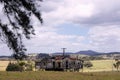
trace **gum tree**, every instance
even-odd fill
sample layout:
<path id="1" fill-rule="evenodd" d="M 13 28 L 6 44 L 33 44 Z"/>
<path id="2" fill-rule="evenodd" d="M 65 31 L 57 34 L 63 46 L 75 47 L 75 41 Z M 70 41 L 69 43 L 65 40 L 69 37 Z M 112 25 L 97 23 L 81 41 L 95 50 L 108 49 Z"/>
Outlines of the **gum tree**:
<path id="1" fill-rule="evenodd" d="M 25 57 L 25 53 L 26 49 L 24 45 L 22 39 L 24 35 L 26 37 L 24 38 L 30 39 L 31 34 L 32 35 L 35 35 L 35 33 L 33 25 L 31 24 L 32 20 L 31 17 L 34 16 L 38 19 L 41 24 L 43 21 L 41 17 L 41 14 L 39 8 L 41 7 L 37 4 L 43 0 L 0 0 L 0 6 L 3 6 L 3 11 L 5 15 L 6 16 L 8 21 L 7 23 L 3 23 L 2 21 L 2 17 L 0 15 L 0 36 L 1 40 L 5 42 L 9 48 L 13 50 L 14 54 L 13 55 L 15 59 L 17 59 L 21 60 Z"/>

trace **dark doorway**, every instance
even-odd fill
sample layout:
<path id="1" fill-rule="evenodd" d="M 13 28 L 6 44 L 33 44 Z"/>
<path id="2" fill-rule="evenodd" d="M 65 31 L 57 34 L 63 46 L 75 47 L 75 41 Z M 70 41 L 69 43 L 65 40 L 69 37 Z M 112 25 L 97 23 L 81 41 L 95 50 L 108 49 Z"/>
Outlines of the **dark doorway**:
<path id="1" fill-rule="evenodd" d="M 58 62 L 58 68 L 61 68 L 61 62 Z"/>
<path id="2" fill-rule="evenodd" d="M 68 69 L 69 64 L 67 60 L 66 63 L 66 69 Z"/>
<path id="3" fill-rule="evenodd" d="M 53 62 L 53 69 L 55 69 L 55 62 Z"/>

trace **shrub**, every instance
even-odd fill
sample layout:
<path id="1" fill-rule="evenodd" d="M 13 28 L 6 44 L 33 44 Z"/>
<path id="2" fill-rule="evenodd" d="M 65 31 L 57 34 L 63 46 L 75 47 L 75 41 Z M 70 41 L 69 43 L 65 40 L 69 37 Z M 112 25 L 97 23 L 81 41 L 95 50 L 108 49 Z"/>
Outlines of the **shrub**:
<path id="1" fill-rule="evenodd" d="M 26 63 L 27 62 L 20 61 L 17 63 L 9 63 L 6 69 L 6 71 L 33 71 L 34 67 L 34 64 L 31 62 L 30 61 Z"/>
<path id="2" fill-rule="evenodd" d="M 84 67 L 88 67 L 87 68 L 94 66 L 93 65 L 90 61 L 85 61 L 84 63 Z"/>
<path id="3" fill-rule="evenodd" d="M 24 62 L 19 62 L 20 67 L 21 66 L 25 66 L 27 64 Z"/>
<path id="4" fill-rule="evenodd" d="M 26 64 L 26 69 L 24 70 L 29 71 L 33 71 L 33 66 L 30 64 Z"/>
<path id="5" fill-rule="evenodd" d="M 9 63 L 6 69 L 6 71 L 23 71 L 23 67 L 16 63 Z"/>
<path id="6" fill-rule="evenodd" d="M 33 71 L 34 67 L 34 63 L 32 61 L 28 61 L 26 64 L 26 69 L 24 70 L 29 71 Z"/>

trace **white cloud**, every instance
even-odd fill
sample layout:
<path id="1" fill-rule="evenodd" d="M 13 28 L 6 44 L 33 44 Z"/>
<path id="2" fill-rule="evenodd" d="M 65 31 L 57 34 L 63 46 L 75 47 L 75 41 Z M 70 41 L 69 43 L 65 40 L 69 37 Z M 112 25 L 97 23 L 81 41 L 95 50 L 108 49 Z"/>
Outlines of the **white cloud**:
<path id="1" fill-rule="evenodd" d="M 49 49 L 53 50 L 54 50 L 55 53 L 56 51 L 60 49 L 60 51 L 62 47 L 64 47 L 69 48 L 74 47 L 74 48 L 79 46 L 74 45 L 75 40 L 78 44 L 82 44 L 82 42 L 84 38 L 83 36 L 69 35 L 62 35 L 58 34 L 55 32 L 39 32 L 39 34 L 38 34 L 31 39 L 32 40 L 28 40 L 26 41 L 25 39 L 25 43 L 28 49 L 28 52 L 44 52 L 48 52 L 49 50 Z M 45 49 L 46 47 L 48 50 L 46 51 L 44 51 Z M 71 49 L 71 51 L 76 51 L 73 49 Z M 49 52 L 54 52 L 53 51 L 51 51 Z M 41 50 L 44 49 L 43 51 Z M 32 46 L 29 46 L 30 45 Z M 34 49 L 31 49 L 32 48 Z"/>
<path id="2" fill-rule="evenodd" d="M 120 4 L 120 0 L 44 0 L 41 4 L 42 8 L 41 6 L 42 15 L 44 22 L 42 26 L 42 28 L 39 22 L 33 16 L 32 18 L 34 26 L 35 26 L 36 34 L 31 40 L 23 40 L 26 42 L 24 42 L 28 49 L 28 52 L 38 52 L 36 53 L 43 52 L 56 52 L 62 49 L 60 48 L 63 47 L 69 48 L 67 49 L 70 51 L 74 51 L 90 49 L 97 50 L 102 52 L 107 51 L 120 51 L 119 49 L 120 45 L 120 34 L 119 36 L 120 30 L 120 7 L 119 2 Z M 86 33 L 87 36 L 83 35 L 77 35 L 73 33 L 73 35 L 69 35 L 63 34 L 63 35 L 58 33 L 59 29 L 57 26 L 58 26 L 65 23 L 78 24 L 83 27 L 90 27 L 88 31 L 90 32 Z M 1 46 L 0 49 L 1 49 L 0 52 L 4 53 L 8 53 L 9 52 L 8 49 L 5 49 L 5 46 Z M 6 52 L 2 52 L 2 51 L 4 47 L 4 51 L 8 51 Z M 5 17 L 2 21 L 6 21 Z M 1 15 L 3 15 L 4 14 L 0 14 Z"/>
<path id="3" fill-rule="evenodd" d="M 112 25 L 119 24 L 120 18 L 119 20 L 120 14 L 120 4 L 119 6 L 120 1 L 118 0 L 90 0 L 90 1 L 94 6 L 94 10 L 93 13 L 95 14 L 90 17 L 86 18 L 81 18 L 79 17 L 73 20 L 74 23 L 81 24 L 88 24 L 89 26 L 92 25 L 92 26 L 95 25 L 93 26 L 98 25 Z"/>
<path id="4" fill-rule="evenodd" d="M 91 28 L 90 32 L 89 33 L 90 37 L 90 41 L 91 45 L 93 45 L 96 49 L 104 52 L 105 51 L 110 51 L 108 52 L 113 51 L 120 51 L 119 49 L 120 45 L 119 42 L 120 44 L 120 34 L 119 36 L 120 30 L 120 26 L 119 25 L 115 25 L 113 26 L 98 26 Z"/>
<path id="5" fill-rule="evenodd" d="M 80 17 L 83 18 L 87 18 L 93 15 L 94 13 L 93 14 L 94 10 L 94 5 L 91 3 L 83 4 L 83 1 L 81 0 L 75 0 L 77 1 L 71 0 L 63 0 L 59 2 L 55 2 L 55 0 L 51 1 L 47 0 L 44 2 L 43 1 L 43 5 L 42 5 L 45 10 L 45 11 L 43 10 L 43 17 L 45 21 L 46 24 L 51 25 L 51 24 L 54 25 L 58 25 L 63 23 L 70 22 L 76 18 Z M 48 3 L 49 3 L 49 5 L 45 5 Z M 46 11 L 47 8 L 47 13 Z"/>

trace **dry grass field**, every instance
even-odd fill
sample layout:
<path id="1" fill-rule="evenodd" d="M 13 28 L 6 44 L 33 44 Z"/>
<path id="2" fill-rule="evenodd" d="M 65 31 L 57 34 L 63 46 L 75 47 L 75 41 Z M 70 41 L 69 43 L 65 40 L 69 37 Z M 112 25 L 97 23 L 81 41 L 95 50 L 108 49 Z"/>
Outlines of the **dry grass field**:
<path id="1" fill-rule="evenodd" d="M 7 66 L 9 62 L 10 61 L 0 61 L 0 71 L 5 71 Z"/>
<path id="2" fill-rule="evenodd" d="M 47 71 L 34 71 L 28 72 L 30 71 L 26 72 L 6 72 L 5 69 L 7 65 L 10 62 L 8 61 L 0 61 L 0 80 L 120 80 L 120 72 L 111 71 L 114 70 L 112 66 L 112 64 L 115 62 L 111 60 L 96 60 L 94 61 L 90 61 L 92 62 L 94 66 L 91 68 L 84 68 L 83 73 L 81 72 L 59 72 L 55 71 L 57 72 Z"/>
<path id="3" fill-rule="evenodd" d="M 93 60 L 95 61 L 91 61 L 93 65 L 93 67 L 89 68 L 84 68 L 83 72 L 92 72 L 105 71 L 110 71 L 115 70 L 112 64 L 115 62 L 112 60 Z M 5 71 L 6 68 L 9 62 L 10 61 L 0 61 L 0 71 Z"/>
<path id="4" fill-rule="evenodd" d="M 113 71 L 117 70 L 113 67 L 113 63 L 115 63 L 115 61 L 113 60 L 95 60 L 91 61 L 93 65 L 93 67 L 89 68 L 84 68 L 84 72 L 92 72 L 105 71 L 111 71 L 115 70 Z"/>

